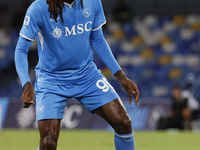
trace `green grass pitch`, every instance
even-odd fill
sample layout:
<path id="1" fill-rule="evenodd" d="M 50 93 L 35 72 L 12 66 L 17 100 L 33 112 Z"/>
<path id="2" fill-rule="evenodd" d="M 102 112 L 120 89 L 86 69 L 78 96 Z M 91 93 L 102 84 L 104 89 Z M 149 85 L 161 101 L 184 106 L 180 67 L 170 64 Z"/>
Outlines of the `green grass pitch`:
<path id="1" fill-rule="evenodd" d="M 134 135 L 135 135 L 135 149 L 138 150 L 200 150 L 200 132 L 182 132 L 168 131 L 158 132 L 136 131 Z M 103 130 L 61 130 L 58 145 L 58 150 L 115 150 L 114 145 L 113 139 L 114 135 L 112 132 L 108 132 Z M 37 130 L 9 130 L 8 129 L 0 131 L 0 150 L 36 150 L 38 146 L 39 142 L 39 134 Z"/>

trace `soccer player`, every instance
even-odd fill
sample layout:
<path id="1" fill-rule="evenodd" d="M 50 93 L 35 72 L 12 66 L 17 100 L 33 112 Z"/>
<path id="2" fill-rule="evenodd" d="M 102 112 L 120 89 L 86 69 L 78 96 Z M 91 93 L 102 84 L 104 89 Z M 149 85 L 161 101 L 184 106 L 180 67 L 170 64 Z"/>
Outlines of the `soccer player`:
<path id="1" fill-rule="evenodd" d="M 35 103 L 33 101 L 34 95 L 36 95 L 36 113 L 40 135 L 40 145 L 38 150 L 56 150 L 60 128 L 60 124 L 64 111 L 67 100 L 74 97 L 88 109 L 91 113 L 95 113 L 103 118 L 114 128 L 115 134 L 115 144 L 116 150 L 134 150 L 134 142 L 133 133 L 131 125 L 131 121 L 118 95 L 92 61 L 93 57 L 92 47 L 118 80 L 124 89 L 128 92 L 131 104 L 132 96 L 134 96 L 136 105 L 138 104 L 139 96 L 139 91 L 135 83 L 126 77 L 118 64 L 114 58 L 108 45 L 104 38 L 102 31 L 102 27 L 106 22 L 101 2 L 100 0 L 35 0 L 30 6 L 27 11 L 16 48 L 15 55 L 15 59 L 16 69 L 20 78 L 24 91 L 21 97 L 23 107 L 26 108 Z M 39 61 L 35 68 L 37 81 L 36 81 L 34 90 L 29 78 L 28 69 L 27 54 L 32 42 L 37 35 Z"/>

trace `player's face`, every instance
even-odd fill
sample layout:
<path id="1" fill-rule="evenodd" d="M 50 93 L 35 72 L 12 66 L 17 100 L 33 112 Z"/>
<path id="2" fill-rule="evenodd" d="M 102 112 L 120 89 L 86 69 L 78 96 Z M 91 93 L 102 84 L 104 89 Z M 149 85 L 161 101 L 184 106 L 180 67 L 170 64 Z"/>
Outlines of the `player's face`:
<path id="1" fill-rule="evenodd" d="M 181 94 L 181 90 L 179 88 L 175 88 L 174 90 L 173 88 L 173 93 L 172 93 L 174 98 L 176 99 L 174 100 L 180 100 Z"/>

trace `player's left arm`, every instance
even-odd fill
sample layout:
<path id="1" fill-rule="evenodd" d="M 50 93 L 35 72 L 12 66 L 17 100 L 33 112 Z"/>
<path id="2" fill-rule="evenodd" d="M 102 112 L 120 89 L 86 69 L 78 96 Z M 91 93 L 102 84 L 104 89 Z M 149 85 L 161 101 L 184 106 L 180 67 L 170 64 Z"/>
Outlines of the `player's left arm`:
<path id="1" fill-rule="evenodd" d="M 102 28 L 99 29 L 91 32 L 90 39 L 91 44 L 98 55 L 103 62 L 109 69 L 112 73 L 118 80 L 119 82 L 126 91 L 128 92 L 129 96 L 129 103 L 131 103 L 132 99 L 132 95 L 134 96 L 136 105 L 138 104 L 139 96 L 139 91 L 136 84 L 132 81 L 126 77 L 121 68 L 114 57 L 110 48 L 103 35 Z"/>

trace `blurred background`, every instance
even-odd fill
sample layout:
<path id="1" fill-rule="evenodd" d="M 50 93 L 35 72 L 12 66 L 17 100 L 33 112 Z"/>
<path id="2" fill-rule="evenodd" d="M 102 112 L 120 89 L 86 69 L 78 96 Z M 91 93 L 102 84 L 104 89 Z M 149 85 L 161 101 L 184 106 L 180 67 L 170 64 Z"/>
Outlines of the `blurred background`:
<path id="1" fill-rule="evenodd" d="M 200 11 L 200 0 L 102 0 L 107 20 L 107 24 L 103 27 L 104 35 L 112 50 L 114 55 L 127 76 L 137 84 L 141 95 L 139 106 L 137 107 L 128 104 L 128 95 L 121 87 L 117 81 L 110 72 L 96 55 L 93 57 L 95 62 L 121 97 L 133 123 L 134 130 L 150 130 L 174 128 L 184 130 L 200 130 L 200 109 L 199 105 L 200 101 Z M 20 97 L 23 92 L 20 81 L 16 73 L 14 62 L 14 53 L 20 30 L 26 11 L 32 0 L 0 0 L 0 128 L 37 128 L 34 106 L 28 109 L 21 109 Z M 95 115 L 90 115 L 85 108 L 74 100 L 70 100 L 67 106 L 62 125 L 63 128 L 72 129 L 104 129 L 111 130 L 110 126 Z M 35 75 L 34 68 L 38 61 L 36 40 L 35 39 L 29 52 L 29 59 L 30 77 L 33 83 L 35 82 Z"/>

